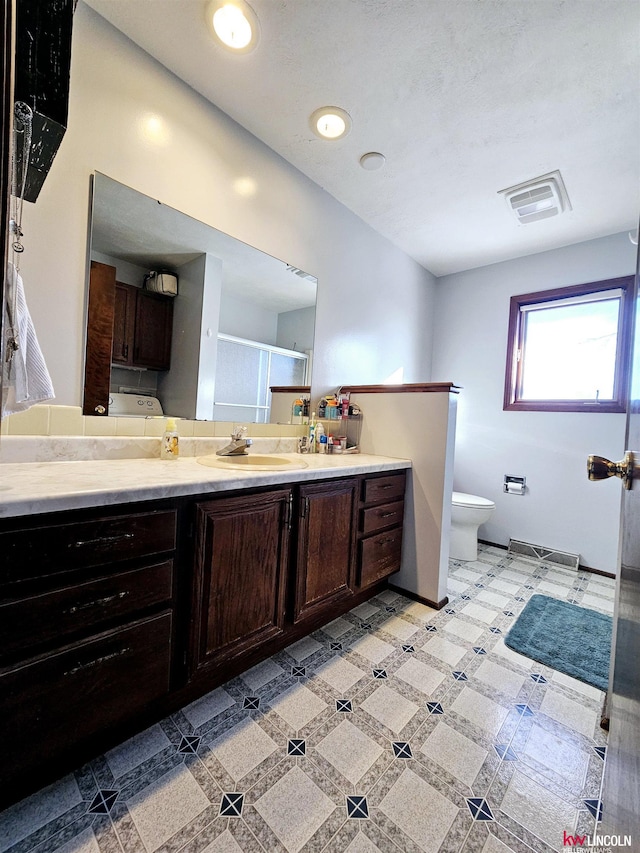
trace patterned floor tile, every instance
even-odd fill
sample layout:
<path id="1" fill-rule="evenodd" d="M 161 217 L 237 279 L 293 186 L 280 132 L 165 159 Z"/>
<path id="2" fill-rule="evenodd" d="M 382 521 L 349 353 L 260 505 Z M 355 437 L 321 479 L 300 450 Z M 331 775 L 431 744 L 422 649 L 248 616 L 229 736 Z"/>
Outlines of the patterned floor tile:
<path id="1" fill-rule="evenodd" d="M 294 767 L 261 797 L 253 806 L 289 853 L 298 853 L 336 809 L 334 802 L 298 767 Z"/>
<path id="2" fill-rule="evenodd" d="M 474 678 L 480 681 L 487 686 L 495 691 L 497 695 L 503 694 L 508 697 L 514 699 L 519 695 L 525 683 L 524 677 L 491 660 L 483 659 L 481 663 L 474 673 Z"/>
<path id="3" fill-rule="evenodd" d="M 77 772 L 0 815 L 0 853 L 252 853 L 323 850 L 327 853 L 547 853 L 560 847 L 563 831 L 593 832 L 598 805 L 607 739 L 598 724 L 603 693 L 514 652 L 503 640 L 532 593 L 547 593 L 610 613 L 615 585 L 611 580 L 541 562 L 510 557 L 505 550 L 481 545 L 475 562 L 451 561 L 449 606 L 439 611 L 387 590 L 95 760 Z M 242 710 L 248 699 L 259 711 Z"/>
<path id="4" fill-rule="evenodd" d="M 222 736 L 211 743 L 209 747 L 211 752 L 235 782 L 240 780 L 278 749 L 278 745 L 269 736 L 256 722 L 249 718 L 241 721 Z"/>
<path id="5" fill-rule="evenodd" d="M 383 684 L 362 703 L 360 707 L 394 734 L 399 734 L 419 711 L 419 706 Z"/>
<path id="6" fill-rule="evenodd" d="M 115 748 L 105 753 L 106 760 L 115 779 L 120 778 L 145 761 L 161 752 L 166 748 L 171 746 L 171 742 L 159 725 L 155 725 Z"/>
<path id="7" fill-rule="evenodd" d="M 555 720 L 581 733 L 587 737 L 593 737 L 596 725 L 599 721 L 599 715 L 597 711 L 587 707 L 581 703 L 549 688 L 545 694 L 540 707 L 540 711 Z"/>
<path id="8" fill-rule="evenodd" d="M 365 677 L 365 672 L 354 665 L 347 660 L 338 655 L 334 655 L 330 660 L 315 669 L 315 674 L 338 693 L 343 694 L 356 685 L 361 679 Z"/>
<path id="9" fill-rule="evenodd" d="M 502 811 L 554 849 L 560 849 L 564 832 L 573 833 L 577 822 L 578 811 L 572 804 L 556 796 L 547 789 L 517 770 L 513 775 L 500 805 Z"/>
<path id="10" fill-rule="evenodd" d="M 476 643 L 483 634 L 483 629 L 475 625 L 466 622 L 454 616 L 442 626 L 444 631 L 449 634 L 472 643 Z"/>
<path id="11" fill-rule="evenodd" d="M 444 681 L 445 677 L 441 671 L 415 658 L 411 657 L 402 664 L 395 672 L 395 677 L 402 680 L 427 696 L 431 696 L 442 682 Z"/>
<path id="12" fill-rule="evenodd" d="M 421 752 L 471 788 L 487 756 L 487 751 L 444 722 L 440 720 L 420 748 Z"/>
<path id="13" fill-rule="evenodd" d="M 449 800 L 407 767 L 379 804 L 379 809 L 407 836 L 411 839 L 424 851 L 438 850 L 450 829 L 458 813 L 458 808 Z"/>
<path id="14" fill-rule="evenodd" d="M 210 806 L 209 800 L 185 765 L 180 765 L 167 773 L 148 786 L 144 790 L 128 799 L 125 805 L 147 850 L 154 851 Z"/>
<path id="15" fill-rule="evenodd" d="M 457 665 L 462 658 L 467 654 L 467 650 L 461 646 L 446 639 L 434 635 L 421 647 L 424 652 L 453 667 Z"/>
<path id="16" fill-rule="evenodd" d="M 353 784 L 357 783 L 383 753 L 383 748 L 349 720 L 345 719 L 315 746 L 315 750 L 324 758 L 346 779 Z"/>
<path id="17" fill-rule="evenodd" d="M 329 706 L 315 693 L 302 684 L 295 684 L 270 701 L 270 706 L 293 730 L 298 731 L 305 727 Z"/>
<path id="18" fill-rule="evenodd" d="M 218 688 L 183 708 L 182 713 L 193 727 L 197 728 L 220 714 L 235 704 L 235 700 L 222 688 Z"/>
<path id="19" fill-rule="evenodd" d="M 379 664 L 396 651 L 396 648 L 391 644 L 373 635 L 366 635 L 353 641 L 350 646 L 350 650 L 373 664 Z"/>

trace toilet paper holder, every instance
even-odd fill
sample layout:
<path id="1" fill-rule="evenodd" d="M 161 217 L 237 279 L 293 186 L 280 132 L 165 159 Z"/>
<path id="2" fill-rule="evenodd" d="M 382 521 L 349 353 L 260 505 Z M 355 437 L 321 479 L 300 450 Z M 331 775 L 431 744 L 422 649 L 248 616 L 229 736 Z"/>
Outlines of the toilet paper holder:
<path id="1" fill-rule="evenodd" d="M 526 489 L 526 478 L 508 475 L 504 475 L 503 492 L 511 494 L 524 496 Z"/>

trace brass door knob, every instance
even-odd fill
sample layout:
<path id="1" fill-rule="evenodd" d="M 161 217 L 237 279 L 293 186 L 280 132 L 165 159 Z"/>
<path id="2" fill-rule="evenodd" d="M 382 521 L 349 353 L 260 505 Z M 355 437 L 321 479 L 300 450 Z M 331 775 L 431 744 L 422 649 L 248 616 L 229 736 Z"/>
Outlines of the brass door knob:
<path id="1" fill-rule="evenodd" d="M 624 483 L 626 489 L 630 489 L 632 484 L 634 469 L 634 456 L 630 450 L 625 453 L 624 459 L 618 462 L 613 462 L 603 457 L 596 455 L 590 455 L 587 460 L 587 472 L 589 480 L 594 481 L 606 479 L 613 476 L 619 477 Z"/>

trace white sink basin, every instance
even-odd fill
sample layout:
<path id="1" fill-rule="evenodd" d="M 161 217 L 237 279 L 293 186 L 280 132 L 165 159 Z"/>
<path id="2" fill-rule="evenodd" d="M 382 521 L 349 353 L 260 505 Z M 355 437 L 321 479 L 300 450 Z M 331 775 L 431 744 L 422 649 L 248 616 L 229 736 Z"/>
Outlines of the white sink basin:
<path id="1" fill-rule="evenodd" d="M 214 454 L 197 458 L 197 462 L 205 466 L 239 470 L 260 471 L 267 471 L 303 469 L 307 467 L 307 463 L 302 460 L 292 459 L 272 454 L 253 454 L 234 456 L 218 456 Z"/>

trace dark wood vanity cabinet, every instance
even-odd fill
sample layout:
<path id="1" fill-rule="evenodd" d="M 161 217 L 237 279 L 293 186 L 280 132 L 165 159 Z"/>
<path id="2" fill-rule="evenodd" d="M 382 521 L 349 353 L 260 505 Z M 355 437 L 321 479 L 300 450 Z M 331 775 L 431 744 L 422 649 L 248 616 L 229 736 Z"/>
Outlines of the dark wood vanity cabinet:
<path id="1" fill-rule="evenodd" d="M 285 626 L 285 604 L 291 519 L 292 491 L 287 487 L 257 494 L 199 502 L 195 505 L 195 565 L 191 628 L 191 676 L 199 676 L 236 658 L 283 633 Z"/>
<path id="2" fill-rule="evenodd" d="M 405 476 L 403 471 L 278 486 L 106 508 L 0 520 L 0 721 L 0 807 L 6 805 L 219 685 L 365 600 L 384 585 L 386 576 L 399 568 Z"/>
<path id="3" fill-rule="evenodd" d="M 177 531 L 176 509 L 121 513 L 104 510 L 30 518 L 26 524 L 0 528 L 0 717 L 3 733 L 0 743 L 0 788 L 20 792 L 40 768 L 69 764 L 74 756 L 83 761 L 97 735 L 128 721 L 171 692 L 175 620 L 174 565 Z"/>
<path id="4" fill-rule="evenodd" d="M 173 313 L 173 301 L 171 297 L 163 296 L 116 281 L 115 290 L 112 354 L 112 363 L 122 365 L 160 370 L 168 370 L 170 365 Z"/>
<path id="5" fill-rule="evenodd" d="M 361 483 L 361 493 L 359 513 L 357 585 L 361 588 L 367 587 L 400 570 L 406 477 L 404 472 L 392 474 L 363 479 Z"/>
<path id="6" fill-rule="evenodd" d="M 335 604 L 353 597 L 354 577 L 354 537 L 358 482 L 354 478 L 325 483 L 304 485 L 299 488 L 298 507 L 299 524 L 297 552 L 297 568 L 295 590 L 294 621 L 298 622 L 314 616 Z"/>

